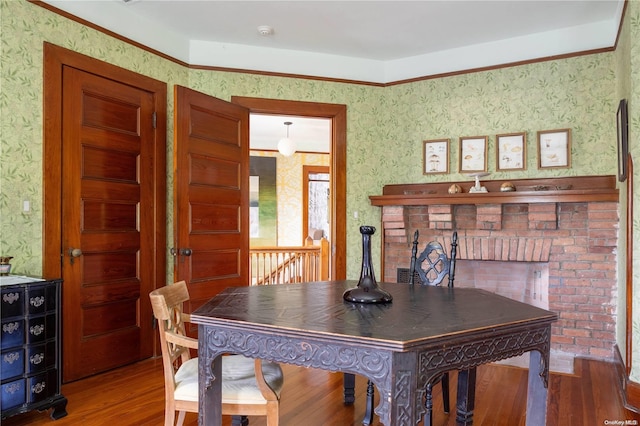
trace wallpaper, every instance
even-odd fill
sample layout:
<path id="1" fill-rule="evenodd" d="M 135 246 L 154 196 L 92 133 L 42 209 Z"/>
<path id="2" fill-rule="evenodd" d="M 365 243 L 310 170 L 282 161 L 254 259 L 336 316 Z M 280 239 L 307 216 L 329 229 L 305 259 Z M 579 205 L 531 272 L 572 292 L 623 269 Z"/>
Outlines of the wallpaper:
<path id="1" fill-rule="evenodd" d="M 343 83 L 203 70 L 188 69 L 88 28 L 25 1 L 0 0 L 1 61 L 0 70 L 0 254 L 14 256 L 14 273 L 40 274 L 42 266 L 42 189 L 42 155 L 42 61 L 43 41 L 47 41 L 166 82 L 168 86 L 168 162 L 172 157 L 173 85 L 177 83 L 228 101 L 233 96 L 243 96 L 347 104 L 347 216 L 343 219 L 347 226 L 347 277 L 356 279 L 360 270 L 361 240 L 358 228 L 364 224 L 380 227 L 380 209 L 370 205 L 368 196 L 380 194 L 384 185 L 394 183 L 464 180 L 472 179 L 458 173 L 458 138 L 462 136 L 489 136 L 489 179 L 616 174 L 617 169 L 615 114 L 619 97 L 616 65 L 621 62 L 613 52 L 602 53 L 403 84 L 383 88 Z M 571 169 L 538 170 L 535 143 L 537 130 L 572 129 Z M 527 132 L 527 169 L 522 171 L 495 173 L 495 135 L 510 132 Z M 639 6 L 631 1 L 628 8 L 630 30 L 630 97 L 632 151 L 637 151 L 638 117 L 632 106 L 640 95 L 636 70 L 640 69 L 638 18 Z M 442 138 L 451 138 L 450 174 L 423 176 L 422 171 L 422 141 Z M 380 264 L 380 229 L 372 238 L 374 266 Z M 172 204 L 168 203 L 167 241 L 172 241 Z M 172 198 L 172 164 L 168 164 L 168 200 Z M 28 213 L 22 212 L 22 200 L 30 200 L 32 208 Z M 636 247 L 634 259 L 640 259 L 640 247 Z M 640 341 L 640 328 L 636 328 L 633 335 Z"/>
<path id="2" fill-rule="evenodd" d="M 0 252 L 14 257 L 12 264 L 12 273 L 40 275 L 42 271 L 42 165 L 44 160 L 42 156 L 43 50 L 43 41 L 49 42 L 166 82 L 170 88 L 175 84 L 188 85 L 188 72 L 183 67 L 102 34 L 22 0 L 0 0 L 0 54 L 2 58 L 0 62 Z M 172 102 L 173 95 L 170 91 L 168 110 L 167 141 L 173 141 L 172 117 L 173 113 Z M 30 202 L 31 210 L 27 213 L 22 212 L 22 204 L 26 199 Z M 171 220 L 167 220 L 168 242 L 172 237 Z M 167 189 L 172 189 L 172 178 L 168 176 Z"/>

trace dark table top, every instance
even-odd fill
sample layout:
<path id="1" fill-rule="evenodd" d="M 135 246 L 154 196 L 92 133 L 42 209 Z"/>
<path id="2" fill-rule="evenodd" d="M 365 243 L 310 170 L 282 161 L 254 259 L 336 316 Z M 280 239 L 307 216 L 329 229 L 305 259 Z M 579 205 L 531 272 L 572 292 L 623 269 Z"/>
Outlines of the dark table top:
<path id="1" fill-rule="evenodd" d="M 503 330 L 513 327 L 549 324 L 557 319 L 557 314 L 480 289 L 439 287 L 390 283 L 379 283 L 380 287 L 392 294 L 393 302 L 384 304 L 365 304 L 345 302 L 342 297 L 344 291 L 357 285 L 357 280 L 347 281 L 328 281 L 293 284 L 228 288 L 193 312 L 191 320 L 195 323 L 216 326 L 232 325 L 236 329 L 276 333 L 283 336 L 310 336 L 343 342 L 357 339 L 358 343 L 369 342 L 377 347 L 387 347 L 397 350 L 404 350 L 416 345 L 459 338 L 463 335 Z"/>

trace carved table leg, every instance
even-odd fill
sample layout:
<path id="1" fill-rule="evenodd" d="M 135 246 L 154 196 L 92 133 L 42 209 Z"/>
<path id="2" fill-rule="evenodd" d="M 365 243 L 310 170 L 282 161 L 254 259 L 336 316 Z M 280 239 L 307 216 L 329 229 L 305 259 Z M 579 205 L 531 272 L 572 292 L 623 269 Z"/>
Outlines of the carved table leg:
<path id="1" fill-rule="evenodd" d="M 426 387 L 426 391 L 425 408 L 426 409 L 423 422 L 424 426 L 432 426 L 433 422 L 433 402 L 432 393 L 433 385 L 429 382 Z"/>
<path id="2" fill-rule="evenodd" d="M 393 353 L 392 370 L 385 380 L 375 382 L 379 395 L 380 403 L 376 411 L 381 422 L 386 426 L 416 426 L 424 410 L 422 405 L 424 400 L 424 384 L 419 385 L 418 361 L 416 352 L 403 352 L 401 353 Z M 390 405 L 384 403 L 390 401 Z"/>
<path id="3" fill-rule="evenodd" d="M 343 399 L 345 405 L 352 405 L 355 401 L 355 375 L 350 373 L 343 373 L 343 379 L 344 395 Z"/>
<path id="4" fill-rule="evenodd" d="M 528 392 L 526 416 L 526 426 L 546 425 L 547 403 L 547 393 L 548 367 L 548 357 L 543 361 L 541 352 L 534 350 L 530 352 L 528 380 Z"/>
<path id="5" fill-rule="evenodd" d="M 209 346 L 209 337 L 211 331 L 200 323 L 198 335 L 199 347 L 198 377 L 199 375 L 199 398 L 198 425 L 221 426 L 222 412 L 222 388 L 221 384 L 222 370 L 222 357 L 220 353 L 215 353 Z"/>
<path id="6" fill-rule="evenodd" d="M 473 414 L 475 399 L 476 368 L 472 368 L 468 370 L 463 370 L 458 372 L 457 398 L 456 409 L 456 425 L 471 425 L 473 422 Z"/>

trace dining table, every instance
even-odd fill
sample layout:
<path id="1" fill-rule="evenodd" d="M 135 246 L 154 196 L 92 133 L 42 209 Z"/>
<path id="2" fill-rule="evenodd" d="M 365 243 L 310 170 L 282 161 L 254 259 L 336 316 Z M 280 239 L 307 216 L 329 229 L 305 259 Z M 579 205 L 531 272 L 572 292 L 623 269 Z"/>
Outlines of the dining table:
<path id="1" fill-rule="evenodd" d="M 392 301 L 385 303 L 359 303 L 344 300 L 343 293 L 357 286 L 358 280 L 333 280 L 293 284 L 229 287 L 192 312 L 190 320 L 198 325 L 199 355 L 199 426 L 221 426 L 221 356 L 232 353 L 275 362 L 364 376 L 374 383 L 381 395 L 375 412 L 385 426 L 414 426 L 425 413 L 425 388 L 434 378 L 447 371 L 475 372 L 476 366 L 529 353 L 526 425 L 544 425 L 546 420 L 551 336 L 551 324 L 559 318 L 556 313 L 477 288 L 428 286 L 381 282 L 377 285 L 392 295 Z M 458 389 L 457 424 L 472 424 L 475 377 L 465 385 L 468 389 Z"/>

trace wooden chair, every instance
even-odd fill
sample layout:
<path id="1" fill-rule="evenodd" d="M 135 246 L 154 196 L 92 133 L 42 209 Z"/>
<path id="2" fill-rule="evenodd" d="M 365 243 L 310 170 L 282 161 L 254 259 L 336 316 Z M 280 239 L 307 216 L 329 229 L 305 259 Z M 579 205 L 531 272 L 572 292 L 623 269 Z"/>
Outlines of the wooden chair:
<path id="1" fill-rule="evenodd" d="M 455 261 L 457 250 L 457 232 L 453 232 L 451 244 L 451 253 L 449 257 L 440 243 L 436 241 L 429 242 L 418 257 L 417 253 L 419 231 L 415 230 L 409 272 L 409 285 L 413 285 L 417 278 L 422 285 L 440 285 L 448 275 L 448 287 L 453 287 L 455 276 Z M 447 371 L 427 384 L 426 390 L 424 426 L 432 426 L 432 410 L 433 406 L 432 395 L 432 389 L 438 382 L 442 383 L 443 406 L 445 414 L 450 412 L 449 391 L 449 375 Z M 370 425 L 373 421 L 374 397 L 374 388 L 373 383 L 369 381 L 367 387 L 367 395 L 366 412 L 363 421 L 363 425 Z"/>
<path id="2" fill-rule="evenodd" d="M 154 315 L 158 321 L 165 379 L 165 426 L 174 426 L 176 410 L 178 414 L 178 426 L 183 424 L 186 412 L 198 412 L 198 357 L 191 358 L 190 349 L 198 349 L 198 340 L 185 335 L 185 324 L 191 317 L 183 312 L 183 304 L 190 299 L 185 281 L 181 281 L 150 292 L 150 297 Z M 222 414 L 236 416 L 259 415 L 267 416 L 267 426 L 277 426 L 279 422 L 279 402 L 283 381 L 283 374 L 279 364 L 264 362 L 239 355 L 222 356 Z M 247 418 L 234 417 L 234 423 L 244 423 Z"/>

